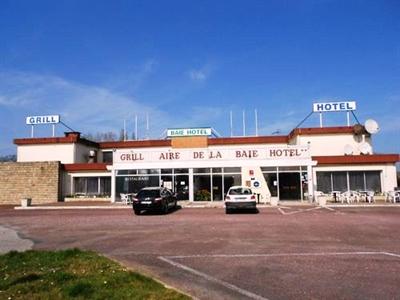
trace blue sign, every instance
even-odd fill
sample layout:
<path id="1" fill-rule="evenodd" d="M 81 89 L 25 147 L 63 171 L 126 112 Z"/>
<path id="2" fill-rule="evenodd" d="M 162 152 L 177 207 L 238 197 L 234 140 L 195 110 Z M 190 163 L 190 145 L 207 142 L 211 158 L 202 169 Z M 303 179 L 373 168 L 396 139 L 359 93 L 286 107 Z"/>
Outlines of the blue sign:
<path id="1" fill-rule="evenodd" d="M 254 187 L 256 188 L 260 187 L 260 182 L 258 181 L 254 181 L 253 184 Z"/>

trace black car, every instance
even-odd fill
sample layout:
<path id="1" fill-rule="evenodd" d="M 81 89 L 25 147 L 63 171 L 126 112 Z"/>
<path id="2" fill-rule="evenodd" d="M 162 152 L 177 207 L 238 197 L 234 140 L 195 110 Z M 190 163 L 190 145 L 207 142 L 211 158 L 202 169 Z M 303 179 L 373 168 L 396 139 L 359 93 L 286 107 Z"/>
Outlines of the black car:
<path id="1" fill-rule="evenodd" d="M 161 212 L 167 214 L 170 208 L 176 208 L 177 204 L 177 200 L 175 196 L 171 191 L 166 188 L 160 187 L 148 187 L 140 190 L 137 194 L 133 199 L 133 209 L 135 214 L 138 215 L 144 210 L 148 211 L 149 210 L 156 210 Z"/>

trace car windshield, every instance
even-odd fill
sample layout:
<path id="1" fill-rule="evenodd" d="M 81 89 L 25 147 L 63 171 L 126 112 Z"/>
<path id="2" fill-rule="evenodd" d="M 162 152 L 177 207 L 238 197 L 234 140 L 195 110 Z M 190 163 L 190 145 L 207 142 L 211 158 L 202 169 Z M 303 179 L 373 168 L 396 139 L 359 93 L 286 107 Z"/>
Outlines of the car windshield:
<path id="1" fill-rule="evenodd" d="M 137 198 L 141 198 L 154 197 L 160 197 L 160 190 L 142 190 L 137 194 Z"/>
<path id="2" fill-rule="evenodd" d="M 252 194 L 251 190 L 247 188 L 244 188 L 240 187 L 238 188 L 233 188 L 229 190 L 229 195 L 248 195 Z"/>

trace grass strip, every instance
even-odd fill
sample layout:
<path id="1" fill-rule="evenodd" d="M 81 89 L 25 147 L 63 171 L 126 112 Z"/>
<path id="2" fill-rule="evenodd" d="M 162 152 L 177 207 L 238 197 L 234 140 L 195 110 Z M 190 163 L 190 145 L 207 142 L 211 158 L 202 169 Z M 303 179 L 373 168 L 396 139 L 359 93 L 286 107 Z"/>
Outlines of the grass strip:
<path id="1" fill-rule="evenodd" d="M 24 252 L 17 252 L 13 251 L 0 256 L 0 299 L 91 299 L 191 299 L 186 296 L 166 287 L 152 279 L 135 272 L 130 271 L 114 261 L 89 251 L 82 251 L 78 249 L 59 251 L 39 251 L 31 250 Z"/>

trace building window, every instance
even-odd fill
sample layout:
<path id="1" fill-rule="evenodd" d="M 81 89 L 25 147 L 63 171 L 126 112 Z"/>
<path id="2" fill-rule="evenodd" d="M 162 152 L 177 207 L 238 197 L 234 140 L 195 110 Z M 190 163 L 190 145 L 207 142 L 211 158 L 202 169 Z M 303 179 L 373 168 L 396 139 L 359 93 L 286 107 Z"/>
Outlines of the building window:
<path id="1" fill-rule="evenodd" d="M 373 191 L 377 193 L 381 192 L 381 184 L 380 171 L 348 171 L 346 172 L 317 172 L 317 190 L 325 193 L 329 193 L 333 191 L 341 191 L 341 192 L 350 190 L 357 191 Z"/>
<path id="2" fill-rule="evenodd" d="M 111 151 L 104 151 L 103 153 L 102 151 L 103 157 L 103 163 L 112 164 L 113 162 L 113 152 Z"/>
<path id="3" fill-rule="evenodd" d="M 381 192 L 381 185 L 380 172 L 374 171 L 367 171 L 369 172 L 364 172 L 365 176 L 365 184 L 366 190 L 371 190 L 377 192 Z"/>
<path id="4" fill-rule="evenodd" d="M 350 190 L 355 190 L 353 191 L 361 190 L 365 190 L 364 177 L 364 172 L 349 172 L 349 178 Z"/>
<path id="5" fill-rule="evenodd" d="M 347 172 L 333 172 L 332 175 L 333 187 L 333 191 L 338 191 L 343 192 L 348 190 L 347 179 Z"/>
<path id="6" fill-rule="evenodd" d="M 75 195 L 81 195 L 93 197 L 93 196 L 100 197 L 110 197 L 111 193 L 111 177 L 74 177 L 74 184 L 73 188 Z"/>
<path id="7" fill-rule="evenodd" d="M 331 172 L 317 172 L 317 190 L 322 192 L 325 193 L 330 193 L 332 190 L 332 183 Z"/>

